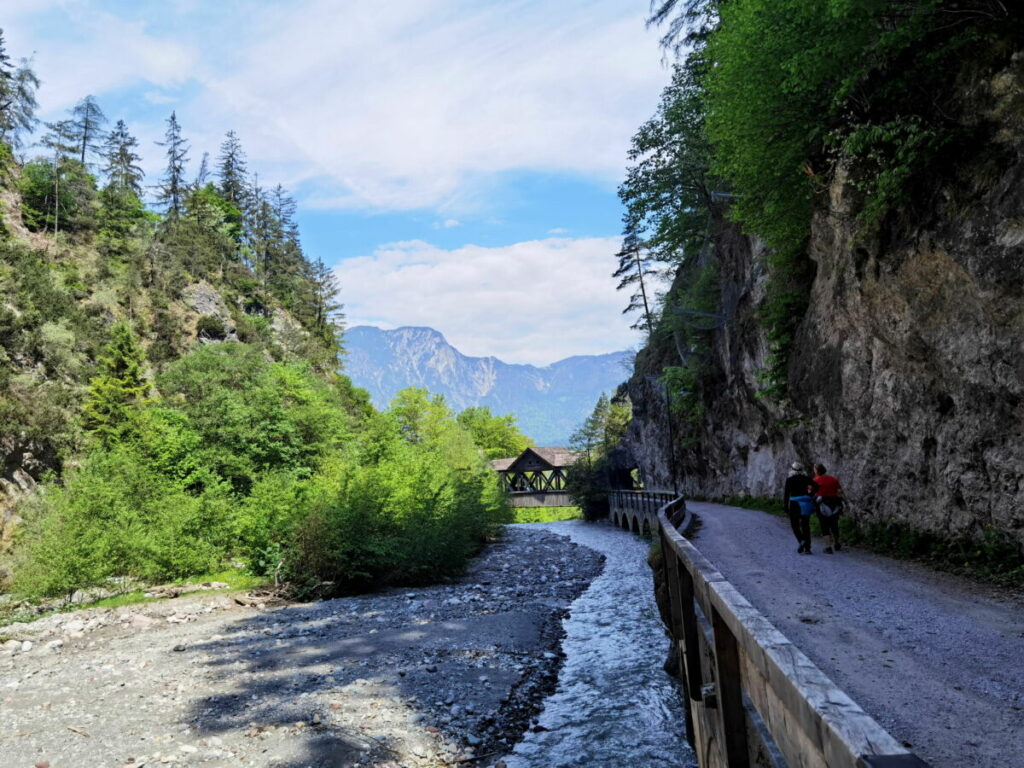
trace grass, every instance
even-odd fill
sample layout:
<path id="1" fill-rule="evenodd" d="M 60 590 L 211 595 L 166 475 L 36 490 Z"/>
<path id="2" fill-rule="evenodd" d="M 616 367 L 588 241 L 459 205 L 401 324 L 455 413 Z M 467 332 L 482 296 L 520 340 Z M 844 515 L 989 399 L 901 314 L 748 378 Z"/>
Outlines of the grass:
<path id="1" fill-rule="evenodd" d="M 518 507 L 514 509 L 516 523 L 543 523 L 569 520 L 582 519 L 582 511 L 577 507 Z"/>

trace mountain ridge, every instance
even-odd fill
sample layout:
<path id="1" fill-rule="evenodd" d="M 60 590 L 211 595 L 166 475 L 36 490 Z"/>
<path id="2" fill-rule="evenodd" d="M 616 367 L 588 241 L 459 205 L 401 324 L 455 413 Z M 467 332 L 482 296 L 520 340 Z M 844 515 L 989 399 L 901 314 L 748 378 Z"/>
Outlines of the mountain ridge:
<path id="1" fill-rule="evenodd" d="M 487 406 L 497 413 L 516 414 L 521 429 L 540 444 L 563 444 L 592 408 L 600 393 L 614 390 L 627 376 L 625 365 L 631 353 L 624 351 L 593 355 L 574 355 L 544 366 L 505 362 L 494 356 L 478 357 L 465 355 L 452 345 L 440 331 L 426 326 L 405 326 L 387 331 L 375 326 L 361 325 L 346 329 L 347 357 L 345 371 L 356 385 L 369 391 L 374 403 L 383 408 L 400 389 L 411 386 L 421 386 L 444 397 L 456 411 L 475 406 Z"/>

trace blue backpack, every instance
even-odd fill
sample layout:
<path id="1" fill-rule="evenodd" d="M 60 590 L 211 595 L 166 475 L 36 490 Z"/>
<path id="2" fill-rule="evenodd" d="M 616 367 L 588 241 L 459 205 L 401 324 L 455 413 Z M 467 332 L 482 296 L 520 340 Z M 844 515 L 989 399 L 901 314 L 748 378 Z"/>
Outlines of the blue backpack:
<path id="1" fill-rule="evenodd" d="M 808 516 L 812 515 L 815 509 L 815 504 L 813 498 L 807 494 L 802 496 L 795 496 L 790 498 L 790 501 L 798 503 L 802 516 Z"/>

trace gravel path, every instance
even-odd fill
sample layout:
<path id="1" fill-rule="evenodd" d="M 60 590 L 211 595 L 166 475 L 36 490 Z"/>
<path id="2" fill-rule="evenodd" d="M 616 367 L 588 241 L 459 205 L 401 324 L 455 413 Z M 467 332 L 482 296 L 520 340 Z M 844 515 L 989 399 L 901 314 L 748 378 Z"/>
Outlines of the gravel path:
<path id="1" fill-rule="evenodd" d="M 544 697 L 553 690 L 562 659 L 559 649 L 567 607 L 602 570 L 602 555 L 547 532 L 515 526 L 480 556 L 457 583 L 297 605 L 246 607 L 224 594 L 207 594 L 119 609 L 83 611 L 0 628 L 0 762 L 5 768 L 176 765 L 305 767 L 309 766 L 436 766 L 466 764 L 489 766 L 508 751 L 533 720 Z"/>
<path id="2" fill-rule="evenodd" d="M 755 511 L 708 503 L 688 502 L 702 523 L 692 541 L 719 569 L 776 626 L 893 735 L 905 741 L 934 768 L 1024 768 L 1024 598 L 910 563 L 855 550 L 825 555 L 820 541 L 815 541 L 813 556 L 802 556 L 786 520 Z"/>

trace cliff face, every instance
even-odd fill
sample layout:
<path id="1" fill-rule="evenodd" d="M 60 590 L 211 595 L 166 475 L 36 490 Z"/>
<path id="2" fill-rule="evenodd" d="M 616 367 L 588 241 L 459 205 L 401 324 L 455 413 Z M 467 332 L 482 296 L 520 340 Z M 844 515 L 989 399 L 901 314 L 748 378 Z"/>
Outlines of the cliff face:
<path id="1" fill-rule="evenodd" d="M 864 518 L 898 520 L 920 530 L 949 535 L 977 535 L 989 525 L 1024 542 L 1024 108 L 1024 58 L 1017 54 L 1011 69 L 971 84 L 963 121 L 986 127 L 990 141 L 939 180 L 926 200 L 915 201 L 914 214 L 897 212 L 875 235 L 865 235 L 857 219 L 858 193 L 840 168 L 814 217 L 808 254 L 817 267 L 808 306 L 793 347 L 789 370 L 790 405 L 784 408 L 756 395 L 769 350 L 755 313 L 765 294 L 761 245 L 721 217 L 714 233 L 724 306 L 737 305 L 725 326 L 711 333 L 712 383 L 704 397 L 706 412 L 687 449 L 677 448 L 674 465 L 682 488 L 692 496 L 779 495 L 790 461 L 821 461 L 843 479 L 854 513 Z M 650 347 L 641 354 L 630 387 L 635 410 L 627 443 L 650 484 L 669 485 L 671 475 L 664 402 L 643 378 L 679 361 L 673 349 Z"/>

